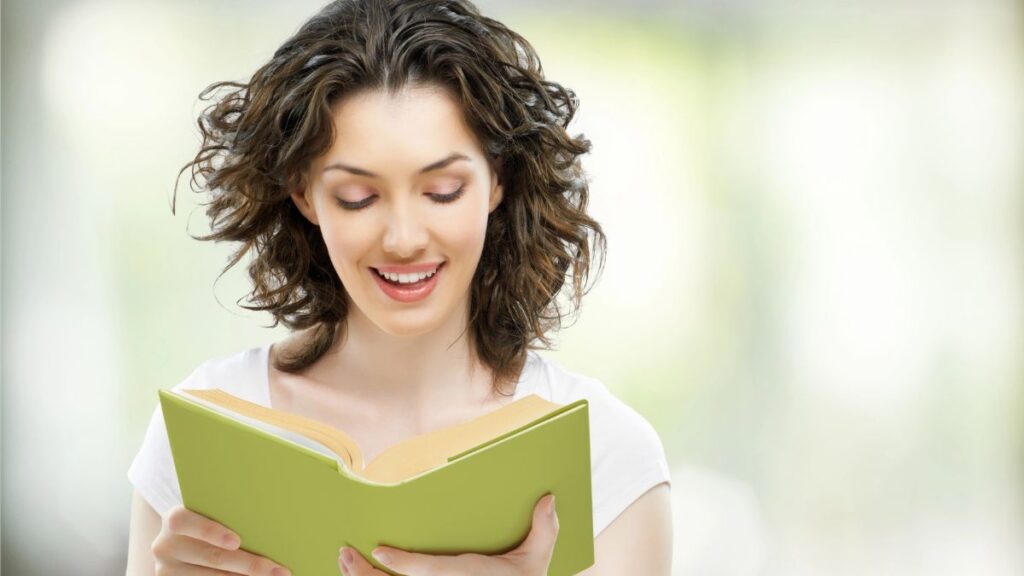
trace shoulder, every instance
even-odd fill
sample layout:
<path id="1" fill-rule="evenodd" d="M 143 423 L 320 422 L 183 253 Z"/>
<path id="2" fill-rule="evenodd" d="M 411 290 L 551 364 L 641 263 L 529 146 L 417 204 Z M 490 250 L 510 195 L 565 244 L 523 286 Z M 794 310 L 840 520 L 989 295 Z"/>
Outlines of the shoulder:
<path id="1" fill-rule="evenodd" d="M 531 391 L 553 402 L 564 404 L 583 398 L 587 400 L 591 423 L 592 435 L 599 435 L 598 441 L 608 438 L 627 438 L 637 444 L 661 448 L 660 439 L 655 429 L 643 415 L 619 398 L 600 380 L 565 368 L 556 362 L 538 354 L 534 354 L 534 385 Z M 631 445 L 633 449 L 639 446 Z"/>
<path id="2" fill-rule="evenodd" d="M 601 380 L 566 369 L 552 360 L 535 354 L 532 392 L 554 402 L 563 404 L 583 398 L 588 401 L 591 443 L 592 493 L 594 512 L 594 532 L 596 536 L 633 502 L 652 487 L 663 482 L 670 484 L 670 472 L 662 442 L 656 430 L 646 418 L 635 409 L 614 395 Z"/>
<path id="3" fill-rule="evenodd" d="M 163 516 L 175 505 L 181 503 L 182 499 L 161 407 L 158 402 L 153 411 L 142 443 L 128 470 L 128 478 L 135 488 L 154 509 Z M 199 364 L 190 374 L 173 386 L 171 390 L 220 388 L 237 396 L 260 402 L 262 397 L 259 366 L 265 356 L 265 349 L 261 346 L 226 355 L 214 357 Z"/>
<path id="4" fill-rule="evenodd" d="M 260 401 L 264 393 L 268 344 L 241 350 L 233 353 L 216 356 L 202 362 L 183 380 L 173 387 L 176 392 L 185 389 L 205 389 L 220 388 L 232 394 L 251 401 Z"/>

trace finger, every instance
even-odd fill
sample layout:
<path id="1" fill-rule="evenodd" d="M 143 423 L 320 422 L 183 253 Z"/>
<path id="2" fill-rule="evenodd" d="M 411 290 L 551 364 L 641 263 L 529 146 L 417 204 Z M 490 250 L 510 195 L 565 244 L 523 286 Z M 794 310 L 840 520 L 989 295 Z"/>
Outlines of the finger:
<path id="1" fill-rule="evenodd" d="M 526 539 L 514 550 L 503 555 L 489 556 L 469 553 L 452 556 L 415 553 L 385 546 L 376 547 L 372 555 L 389 569 L 408 576 L 451 576 L 484 574 L 493 575 L 543 571 L 549 566 L 558 531 L 557 513 L 554 508 L 554 495 L 546 495 L 535 505 L 531 529 Z M 552 507 L 549 515 L 547 505 L 549 501 Z"/>
<path id="2" fill-rule="evenodd" d="M 346 576 L 389 576 L 387 573 L 376 569 L 364 558 L 358 550 L 350 547 L 343 547 L 339 551 L 338 565 L 342 572 Z M 351 561 L 346 562 L 347 559 Z"/>
<path id="3" fill-rule="evenodd" d="M 529 566 L 538 566 L 547 567 L 550 563 L 559 529 L 555 498 L 553 494 L 548 494 L 539 500 L 534 508 L 531 529 L 525 540 L 514 550 L 505 555 Z M 552 506 L 548 512 L 548 502 Z"/>
<path id="4" fill-rule="evenodd" d="M 168 527 L 172 533 L 185 536 L 206 542 L 212 545 L 231 550 L 237 549 L 240 545 L 241 540 L 238 535 L 221 524 L 188 509 L 182 505 L 178 505 L 171 509 L 167 517 Z"/>
<path id="5" fill-rule="evenodd" d="M 491 576 L 501 576 L 519 574 L 514 563 L 510 560 L 501 556 L 489 556 L 472 553 L 453 555 L 435 555 L 412 552 L 382 545 L 375 548 L 372 553 L 375 559 L 389 569 L 407 576 L 474 576 L 484 574 Z"/>
<path id="6" fill-rule="evenodd" d="M 228 550 L 188 537 L 182 537 L 177 539 L 174 557 L 181 562 L 196 566 L 216 569 L 235 574 L 243 574 L 247 576 L 292 576 L 288 570 L 265 557 L 254 554 L 244 550 Z"/>

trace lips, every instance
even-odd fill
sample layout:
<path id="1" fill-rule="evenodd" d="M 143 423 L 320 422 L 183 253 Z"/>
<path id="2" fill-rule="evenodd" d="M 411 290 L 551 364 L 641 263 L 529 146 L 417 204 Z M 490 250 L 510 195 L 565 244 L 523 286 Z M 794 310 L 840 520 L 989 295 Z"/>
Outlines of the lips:
<path id="1" fill-rule="evenodd" d="M 403 285 L 391 282 L 380 276 L 376 269 L 372 268 L 369 270 L 375 281 L 385 295 L 389 296 L 393 300 L 404 303 L 410 303 L 419 301 L 426 298 L 432 292 L 445 268 L 445 263 L 443 262 L 437 267 L 437 271 L 429 278 L 410 284 Z M 433 268 L 429 268 L 428 272 Z"/>
<path id="2" fill-rule="evenodd" d="M 425 263 L 413 265 L 386 265 L 374 267 L 375 270 L 385 273 L 392 274 L 414 274 L 427 273 L 433 271 L 441 266 L 444 262 L 439 262 Z"/>

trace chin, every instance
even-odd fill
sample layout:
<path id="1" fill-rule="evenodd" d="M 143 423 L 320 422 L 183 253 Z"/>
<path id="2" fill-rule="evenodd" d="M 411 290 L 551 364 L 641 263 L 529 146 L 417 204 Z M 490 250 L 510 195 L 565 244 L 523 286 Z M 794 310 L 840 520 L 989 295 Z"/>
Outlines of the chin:
<path id="1" fill-rule="evenodd" d="M 439 324 L 432 315 L 415 314 L 415 315 L 390 312 L 383 312 L 373 322 L 384 332 L 392 336 L 401 337 L 410 337 L 417 336 L 431 332 L 438 328 Z"/>
<path id="2" fill-rule="evenodd" d="M 400 326 L 384 326 L 378 325 L 379 328 L 390 336 L 399 337 L 415 337 L 430 332 L 430 328 L 418 325 L 414 326 L 398 325 Z"/>

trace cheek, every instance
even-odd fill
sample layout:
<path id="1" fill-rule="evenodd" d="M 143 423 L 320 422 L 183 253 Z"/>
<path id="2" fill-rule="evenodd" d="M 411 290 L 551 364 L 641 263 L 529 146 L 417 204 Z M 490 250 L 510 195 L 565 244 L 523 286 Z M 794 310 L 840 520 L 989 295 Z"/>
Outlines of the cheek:
<path id="1" fill-rule="evenodd" d="M 322 219 L 320 229 L 328 253 L 335 269 L 342 278 L 354 267 L 360 253 L 366 249 L 361 244 L 361 239 L 367 236 L 354 231 L 351 225 L 342 226 L 328 219 Z"/>
<path id="2" fill-rule="evenodd" d="M 478 254 L 482 249 L 485 237 L 487 224 L 486 211 L 481 212 L 476 206 L 470 206 L 468 202 L 457 219 L 452 219 L 452 225 L 445 225 L 439 228 L 439 234 L 443 234 L 450 246 L 457 247 L 461 252 Z M 456 221 L 459 225 L 453 225 Z"/>

